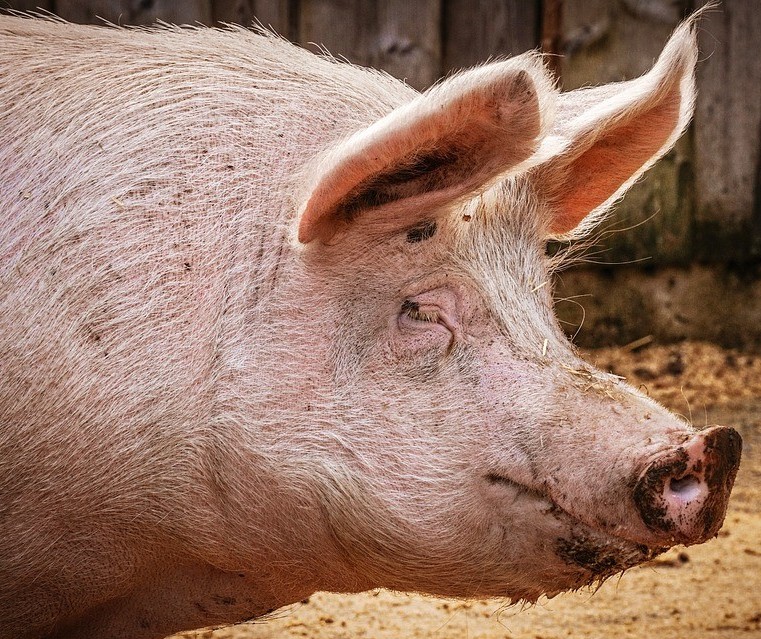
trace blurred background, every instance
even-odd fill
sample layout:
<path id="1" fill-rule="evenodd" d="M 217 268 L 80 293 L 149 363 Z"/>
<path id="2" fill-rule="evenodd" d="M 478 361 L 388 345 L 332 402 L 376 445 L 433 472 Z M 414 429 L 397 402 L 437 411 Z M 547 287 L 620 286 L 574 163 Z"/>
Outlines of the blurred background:
<path id="1" fill-rule="evenodd" d="M 644 341 L 670 342 L 688 339 L 708 340 L 725 346 L 761 350 L 761 207 L 759 149 L 761 142 L 761 4 L 756 0 L 724 0 L 721 6 L 706 13 L 700 24 L 701 61 L 698 68 L 698 98 L 694 124 L 674 149 L 638 183 L 597 231 L 595 243 L 580 262 L 562 273 L 557 286 L 558 314 L 581 345 L 629 344 Z M 70 21 L 84 23 L 149 24 L 157 20 L 214 25 L 229 22 L 250 26 L 255 20 L 316 53 L 321 47 L 356 64 L 379 67 L 422 90 L 454 69 L 538 47 L 550 54 L 548 61 L 564 90 L 635 77 L 649 69 L 674 26 L 687 14 L 706 3 L 702 0 L 45 0 L 0 0 L 0 8 L 49 11 Z"/>

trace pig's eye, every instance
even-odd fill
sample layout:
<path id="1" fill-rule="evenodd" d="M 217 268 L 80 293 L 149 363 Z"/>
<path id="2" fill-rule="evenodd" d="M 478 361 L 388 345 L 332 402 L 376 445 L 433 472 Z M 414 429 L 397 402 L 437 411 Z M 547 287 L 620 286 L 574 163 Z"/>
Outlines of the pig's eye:
<path id="1" fill-rule="evenodd" d="M 402 298 L 398 313 L 390 318 L 395 324 L 393 334 L 399 339 L 395 342 L 404 354 L 428 352 L 442 354 L 448 352 L 456 337 L 461 332 L 459 328 L 455 293 L 445 288 L 437 288 L 418 293 L 414 297 Z"/>
<path id="2" fill-rule="evenodd" d="M 403 314 L 408 318 L 414 321 L 436 323 L 439 321 L 440 317 L 439 313 L 435 309 L 429 308 L 421 308 L 420 303 L 410 300 L 405 300 L 402 305 L 401 309 Z"/>

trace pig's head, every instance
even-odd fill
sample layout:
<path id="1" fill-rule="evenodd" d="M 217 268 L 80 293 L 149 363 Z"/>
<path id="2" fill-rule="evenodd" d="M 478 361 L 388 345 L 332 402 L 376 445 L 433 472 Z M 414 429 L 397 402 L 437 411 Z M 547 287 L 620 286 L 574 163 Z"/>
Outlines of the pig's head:
<path id="1" fill-rule="evenodd" d="M 301 410 L 301 427 L 289 434 L 282 451 L 302 486 L 319 496 L 321 519 L 313 541 L 327 561 L 314 560 L 326 588 L 356 589 L 379 586 L 457 596 L 494 595 L 526 600 L 599 581 L 646 560 L 674 544 L 696 544 L 713 537 L 721 526 L 740 456 L 741 440 L 734 430 L 720 426 L 699 432 L 614 376 L 585 365 L 565 338 L 554 315 L 550 281 L 552 264 L 545 251 L 547 238 L 581 236 L 682 133 L 692 114 L 696 49 L 692 25 L 679 27 L 650 73 L 636 80 L 558 95 L 535 54 L 498 62 L 453 77 L 334 147 L 310 171 L 292 248 L 299 260 L 279 301 L 287 318 L 273 322 L 294 348 L 276 379 L 287 379 L 291 410 Z"/>

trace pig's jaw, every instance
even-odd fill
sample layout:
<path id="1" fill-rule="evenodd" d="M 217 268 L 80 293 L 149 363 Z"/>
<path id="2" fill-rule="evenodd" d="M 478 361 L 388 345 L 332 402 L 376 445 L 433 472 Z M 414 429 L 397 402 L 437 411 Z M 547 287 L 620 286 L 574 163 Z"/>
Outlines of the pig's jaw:
<path id="1" fill-rule="evenodd" d="M 551 597 L 561 592 L 601 583 L 610 577 L 649 560 L 665 551 L 667 547 L 649 547 L 592 527 L 565 510 L 551 499 L 548 495 L 517 483 L 508 478 L 489 473 L 485 480 L 492 497 L 504 499 L 513 504 L 518 496 L 525 500 L 529 500 L 552 521 L 547 527 L 554 532 L 554 537 L 543 545 L 551 550 L 555 560 L 549 562 L 548 581 L 535 590 L 517 594 L 507 594 L 514 602 L 521 601 L 533 602 L 541 595 Z"/>

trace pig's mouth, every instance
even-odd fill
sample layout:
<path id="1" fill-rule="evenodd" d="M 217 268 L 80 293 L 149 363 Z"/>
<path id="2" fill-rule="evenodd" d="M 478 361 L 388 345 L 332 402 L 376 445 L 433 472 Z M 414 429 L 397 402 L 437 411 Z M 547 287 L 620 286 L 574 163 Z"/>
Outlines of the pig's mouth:
<path id="1" fill-rule="evenodd" d="M 570 582 L 567 588 L 576 588 L 598 584 L 610 577 L 621 573 L 630 568 L 648 561 L 667 550 L 667 547 L 650 547 L 593 527 L 561 507 L 546 493 L 523 485 L 499 474 L 491 473 L 486 476 L 487 482 L 492 485 L 501 485 L 515 494 L 520 494 L 545 507 L 545 512 L 562 525 L 563 532 L 556 536 L 552 550 L 554 554 L 569 570 L 566 576 Z"/>
<path id="2" fill-rule="evenodd" d="M 555 551 L 558 557 L 568 564 L 577 566 L 588 572 L 589 579 L 586 585 L 601 581 L 635 566 L 648 561 L 667 550 L 667 548 L 652 548 L 598 531 L 589 534 L 590 528 L 582 524 L 578 529 L 573 529 L 570 536 L 557 539 Z"/>

